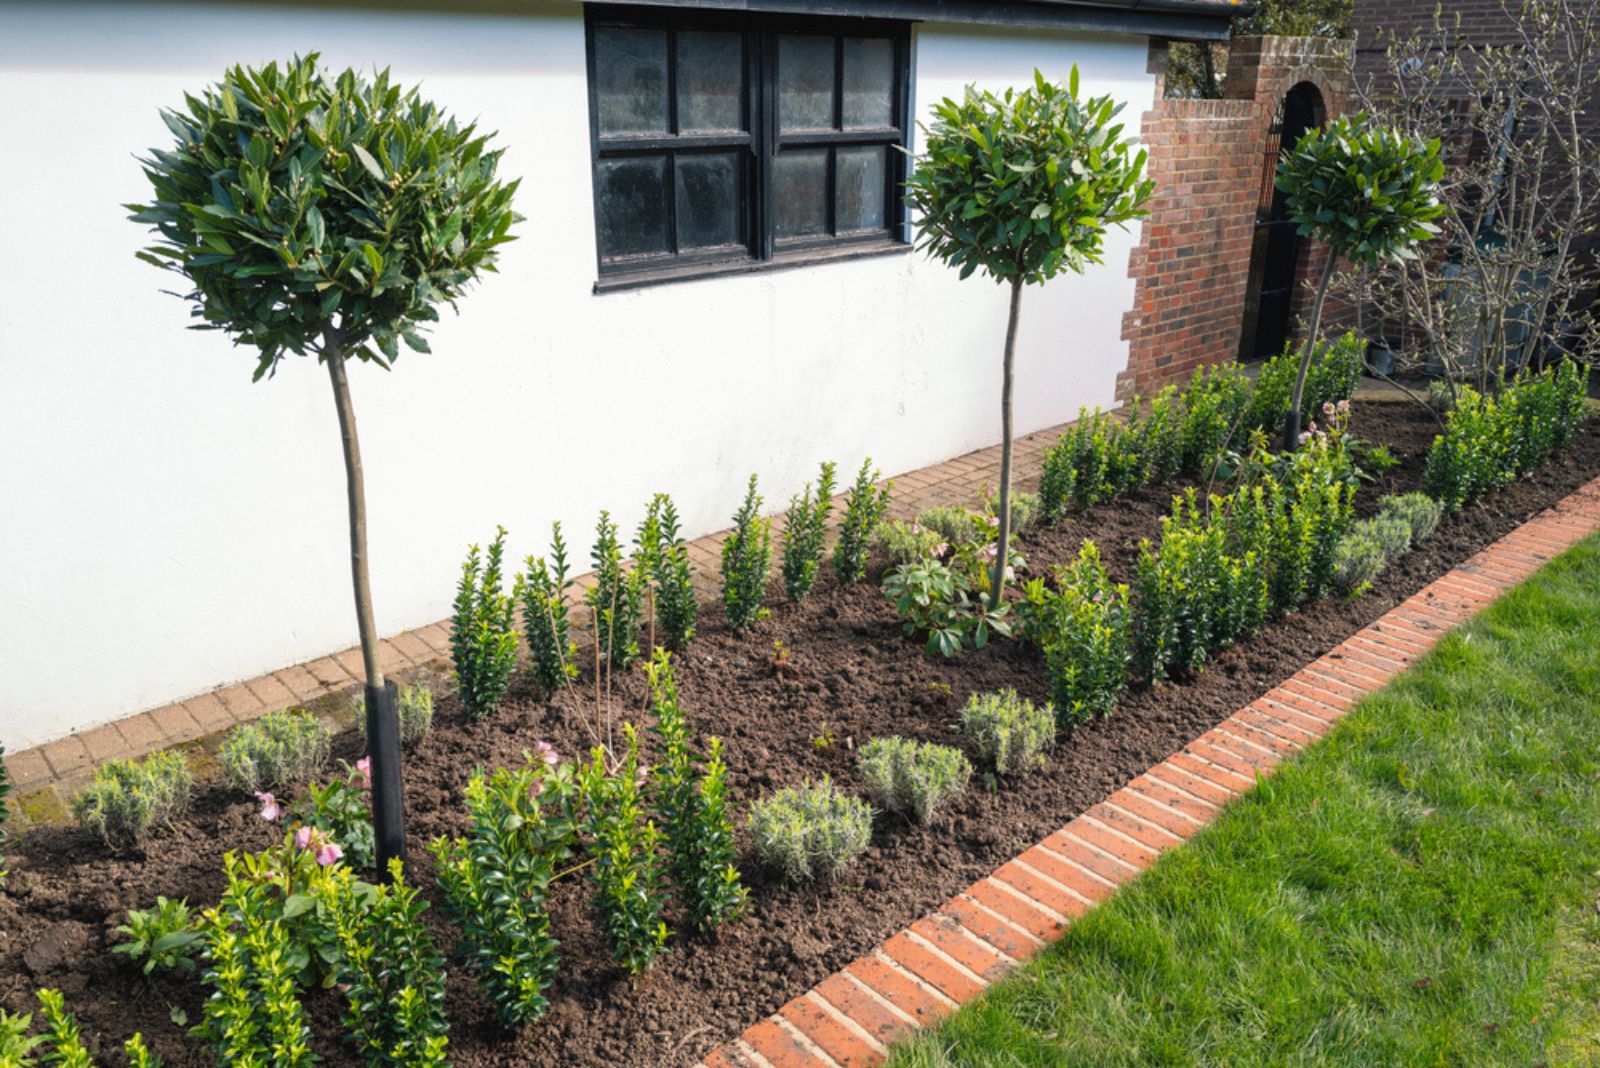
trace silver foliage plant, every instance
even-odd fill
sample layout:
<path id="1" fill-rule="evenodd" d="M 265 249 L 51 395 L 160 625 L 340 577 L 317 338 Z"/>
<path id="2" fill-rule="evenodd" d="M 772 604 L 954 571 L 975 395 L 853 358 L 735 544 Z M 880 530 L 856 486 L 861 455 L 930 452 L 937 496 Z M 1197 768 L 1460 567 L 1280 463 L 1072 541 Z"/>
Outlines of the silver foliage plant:
<path id="1" fill-rule="evenodd" d="M 956 748 L 894 736 L 871 739 L 858 753 L 858 769 L 873 800 L 884 810 L 905 815 L 921 823 L 928 823 L 937 811 L 966 790 L 973 769 L 965 755 Z"/>
<path id="2" fill-rule="evenodd" d="M 871 838 L 872 811 L 867 802 L 840 791 L 826 775 L 818 784 L 805 780 L 800 786 L 784 788 L 751 804 L 748 828 L 757 858 L 792 882 L 826 879 L 856 860 L 865 850 Z"/>

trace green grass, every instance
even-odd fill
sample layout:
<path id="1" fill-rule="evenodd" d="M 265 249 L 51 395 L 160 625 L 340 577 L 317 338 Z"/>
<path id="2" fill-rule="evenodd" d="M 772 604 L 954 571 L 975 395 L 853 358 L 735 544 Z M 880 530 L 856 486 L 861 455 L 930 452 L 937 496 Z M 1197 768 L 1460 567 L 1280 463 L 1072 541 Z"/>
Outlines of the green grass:
<path id="1" fill-rule="evenodd" d="M 1211 827 L 1067 931 L 1062 941 L 936 1029 L 907 1040 L 890 1059 L 894 1068 L 976 1065 L 1058 1066 L 1257 1065 L 1600 1065 L 1600 922 L 1595 913 L 1600 864 L 1600 538 L 1589 538 L 1459 632 L 1382 693 L 1367 700 L 1326 738 L 1235 804 Z"/>

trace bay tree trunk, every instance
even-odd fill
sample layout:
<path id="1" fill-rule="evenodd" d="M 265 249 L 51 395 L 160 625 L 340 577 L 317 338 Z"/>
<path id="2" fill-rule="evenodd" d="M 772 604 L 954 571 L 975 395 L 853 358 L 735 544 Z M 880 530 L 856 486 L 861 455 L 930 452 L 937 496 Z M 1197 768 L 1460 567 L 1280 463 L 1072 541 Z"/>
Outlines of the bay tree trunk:
<path id="1" fill-rule="evenodd" d="M 1301 413 L 1305 384 L 1308 374 L 1310 363 L 1318 343 L 1325 300 L 1335 271 L 1337 255 L 1330 249 L 1316 293 L 1306 341 L 1302 353 L 1288 411 L 1285 417 L 1281 446 L 1284 451 L 1293 451 L 1298 448 L 1301 431 Z"/>
<path id="2" fill-rule="evenodd" d="M 371 800 L 379 871 L 386 874 L 390 859 L 405 860 L 404 810 L 396 688 L 385 679 L 379 655 L 379 640 L 375 627 L 368 562 L 363 470 L 354 410 L 349 388 L 344 346 L 330 335 L 322 352 L 330 375 L 340 427 L 346 472 L 352 576 L 365 679 L 367 737 L 372 779 Z"/>
<path id="3" fill-rule="evenodd" d="M 1023 281 L 1018 278 L 1012 280 L 1007 331 L 1003 359 L 1003 377 L 1001 399 L 1002 437 L 1001 471 L 997 507 L 998 526 L 995 557 L 991 579 L 990 608 L 1000 607 L 1008 558 L 1011 520 L 1011 484 L 1013 449 L 1012 399 L 1014 375 L 1015 349 Z"/>

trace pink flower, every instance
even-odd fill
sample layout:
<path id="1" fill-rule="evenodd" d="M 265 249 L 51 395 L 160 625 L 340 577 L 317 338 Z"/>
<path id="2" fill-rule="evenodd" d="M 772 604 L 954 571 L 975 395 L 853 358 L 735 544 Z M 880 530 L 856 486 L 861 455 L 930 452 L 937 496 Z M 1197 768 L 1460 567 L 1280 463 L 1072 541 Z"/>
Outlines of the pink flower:
<path id="1" fill-rule="evenodd" d="M 1013 566 L 1007 565 L 1004 570 L 1004 575 L 1006 580 L 1011 581 L 1015 580 L 1015 570 Z"/>
<path id="2" fill-rule="evenodd" d="M 296 832 L 294 838 L 294 845 L 300 849 L 305 849 L 311 846 L 315 832 L 311 827 L 302 825 Z"/>
<path id="3" fill-rule="evenodd" d="M 534 754 L 548 767 L 555 767 L 560 761 L 560 754 L 551 744 L 545 741 L 537 741 L 533 748 Z"/>
<path id="4" fill-rule="evenodd" d="M 342 859 L 344 855 L 342 848 L 337 843 L 331 842 L 325 842 L 318 851 L 316 855 L 316 862 L 323 867 L 328 867 Z"/>
<path id="5" fill-rule="evenodd" d="M 996 516 L 987 516 L 987 525 L 991 528 L 998 528 L 999 524 L 999 518 Z"/>
<path id="6" fill-rule="evenodd" d="M 933 549 L 933 555 L 937 557 L 941 557 L 949 550 L 949 546 L 948 542 L 941 542 Z"/>
<path id="7" fill-rule="evenodd" d="M 1299 444 L 1303 445 L 1307 443 L 1312 436 L 1310 432 L 1302 432 L 1299 436 L 1298 440 Z"/>
<path id="8" fill-rule="evenodd" d="M 371 763 L 371 756 L 365 756 L 356 762 L 355 767 L 358 772 L 362 775 L 363 781 L 363 789 L 370 790 L 372 786 Z"/>
<path id="9" fill-rule="evenodd" d="M 648 779 L 650 769 L 647 767 L 640 767 L 637 772 L 635 786 L 642 788 Z"/>
<path id="10" fill-rule="evenodd" d="M 261 818 L 269 822 L 276 822 L 281 816 L 281 806 L 272 792 L 257 792 L 254 797 L 262 803 Z"/>
<path id="11" fill-rule="evenodd" d="M 1342 413 L 1349 413 L 1351 406 L 1349 399 L 1342 399 L 1338 405 L 1338 411 Z"/>

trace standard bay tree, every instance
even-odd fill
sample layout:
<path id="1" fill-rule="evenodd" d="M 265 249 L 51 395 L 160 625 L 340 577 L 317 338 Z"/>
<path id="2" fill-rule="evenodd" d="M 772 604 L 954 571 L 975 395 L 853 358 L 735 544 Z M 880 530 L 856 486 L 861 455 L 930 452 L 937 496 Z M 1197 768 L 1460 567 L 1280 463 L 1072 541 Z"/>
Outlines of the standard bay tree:
<path id="1" fill-rule="evenodd" d="M 157 240 L 138 257 L 185 277 L 196 329 L 219 330 L 255 352 L 254 381 L 273 376 L 287 356 L 314 356 L 329 374 L 342 439 L 348 494 L 350 556 L 364 668 L 379 868 L 405 851 L 395 688 L 383 678 L 368 569 L 363 470 L 348 374 L 352 362 L 390 368 L 404 347 L 427 353 L 423 330 L 483 272 L 495 270 L 497 247 L 512 239 L 514 182 L 497 180 L 500 154 L 472 124 L 459 124 L 416 91 L 398 86 L 386 70 L 369 77 L 350 69 L 332 76 L 314 54 L 254 69 L 236 66 L 198 95 L 185 94 L 185 107 L 161 113 L 175 141 L 141 161 L 155 194 L 151 203 L 129 205 L 132 220 L 152 227 Z"/>
<path id="2" fill-rule="evenodd" d="M 1016 338 L 1023 286 L 1046 282 L 1066 269 L 1078 273 L 1101 260 L 1105 228 L 1141 217 L 1154 184 L 1144 176 L 1146 153 L 1121 136 L 1124 126 L 1114 120 L 1123 107 L 1109 96 L 1080 99 L 1078 70 L 1074 65 L 1066 86 L 1050 83 L 1036 69 L 1032 88 L 998 94 L 969 87 L 960 102 L 947 98 L 934 106 L 932 124 L 923 126 L 927 146 L 907 184 L 907 200 L 915 212 L 920 247 L 959 270 L 962 280 L 979 271 L 1009 289 L 1009 314 L 1003 353 L 1001 399 L 1002 457 L 997 514 L 999 525 L 990 596 L 991 608 L 1000 606 L 1008 558 L 1011 522 L 1012 404 Z"/>

